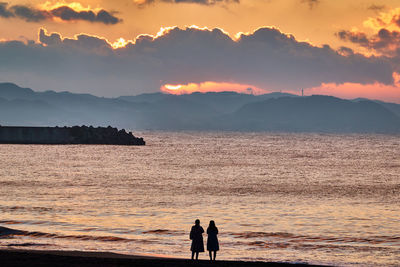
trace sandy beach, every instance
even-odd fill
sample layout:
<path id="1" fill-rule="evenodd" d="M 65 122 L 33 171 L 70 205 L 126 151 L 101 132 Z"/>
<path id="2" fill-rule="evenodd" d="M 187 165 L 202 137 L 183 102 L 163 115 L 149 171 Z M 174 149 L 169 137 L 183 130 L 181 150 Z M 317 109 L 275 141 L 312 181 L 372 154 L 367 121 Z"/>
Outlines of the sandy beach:
<path id="1" fill-rule="evenodd" d="M 187 259 L 164 258 L 153 256 L 128 255 L 106 252 L 93 252 L 71 251 L 57 251 L 35 250 L 5 249 L 0 250 L 1 266 L 87 266 L 171 266 L 232 266 L 236 267 L 247 266 L 311 266 L 313 265 L 266 262 L 227 261 L 219 261 L 211 262 L 207 260 L 192 261 Z"/>

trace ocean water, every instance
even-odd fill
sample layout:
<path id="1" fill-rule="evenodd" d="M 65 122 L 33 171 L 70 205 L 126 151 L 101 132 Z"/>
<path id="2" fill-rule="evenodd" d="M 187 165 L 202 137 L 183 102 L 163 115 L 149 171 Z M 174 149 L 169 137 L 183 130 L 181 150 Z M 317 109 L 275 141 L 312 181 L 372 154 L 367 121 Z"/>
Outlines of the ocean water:
<path id="1" fill-rule="evenodd" d="M 147 145 L 143 147 L 87 145 L 0 145 L 0 226 L 21 230 L 20 234 L 12 236 L 0 236 L 0 247 L 34 249 L 108 251 L 130 254 L 154 254 L 186 258 L 190 257 L 189 230 L 198 217 L 203 227 L 207 227 L 209 221 L 214 219 L 219 230 L 220 249 L 216 259 L 229 259 L 330 264 L 342 266 L 367 265 L 400 265 L 400 135 L 272 134 L 268 133 L 184 132 L 135 132 L 146 139 Z M 204 252 L 199 258 L 208 259 Z"/>

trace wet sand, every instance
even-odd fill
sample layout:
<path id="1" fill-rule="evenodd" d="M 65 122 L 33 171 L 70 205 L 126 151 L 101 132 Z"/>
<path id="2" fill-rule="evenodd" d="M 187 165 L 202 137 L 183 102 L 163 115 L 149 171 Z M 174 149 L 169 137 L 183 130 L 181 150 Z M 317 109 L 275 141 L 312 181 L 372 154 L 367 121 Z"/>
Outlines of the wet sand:
<path id="1" fill-rule="evenodd" d="M 36 250 L 4 249 L 0 251 L 1 266 L 73 266 L 154 266 L 158 267 L 165 266 L 197 266 L 231 266 L 235 267 L 248 266 L 310 266 L 312 265 L 300 264 L 277 263 L 269 262 L 256 262 L 234 261 L 218 261 L 212 262 L 205 260 L 193 261 L 184 259 L 166 258 L 151 256 L 127 255 L 105 252 L 93 252 L 71 251 L 54 251 Z"/>

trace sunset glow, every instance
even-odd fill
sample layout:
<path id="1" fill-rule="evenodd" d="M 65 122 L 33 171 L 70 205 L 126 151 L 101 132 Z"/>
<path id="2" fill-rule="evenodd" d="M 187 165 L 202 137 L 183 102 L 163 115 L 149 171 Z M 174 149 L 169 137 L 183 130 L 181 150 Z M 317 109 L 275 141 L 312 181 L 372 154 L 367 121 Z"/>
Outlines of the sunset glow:
<path id="1" fill-rule="evenodd" d="M 38 7 L 43 10 L 48 10 L 48 11 L 59 8 L 60 7 L 66 6 L 76 11 L 90 11 L 88 10 L 96 11 L 96 12 L 101 10 L 101 8 L 93 8 L 89 5 L 86 7 L 84 7 L 81 3 L 77 2 L 74 2 L 68 3 L 64 1 L 53 3 L 49 1 L 44 2 L 46 3 L 40 4 L 39 3 Z"/>
<path id="2" fill-rule="evenodd" d="M 203 92 L 201 93 L 210 92 L 223 92 L 228 91 L 240 93 L 251 94 L 255 94 L 255 95 L 267 93 L 269 92 L 267 90 L 261 89 L 251 85 L 225 82 L 219 82 L 207 81 L 200 83 L 192 83 L 175 85 L 167 84 L 163 85 L 160 89 L 162 92 L 179 95 L 184 94 L 189 94 L 195 92 Z"/>
<path id="3" fill-rule="evenodd" d="M 0 208 L 1 266 L 33 265 L 54 266 L 137 265 L 149 266 L 230 265 L 250 267 L 262 265 L 357 266 L 400 266 L 400 61 L 400 0 L 26 0 L 0 0 Z"/>
<path id="4" fill-rule="evenodd" d="M 164 85 L 165 89 L 171 91 L 175 91 L 181 89 L 182 85 L 173 85 L 168 84 Z"/>
<path id="5" fill-rule="evenodd" d="M 115 49 L 121 48 L 125 47 L 128 43 L 133 43 L 133 41 L 129 40 L 128 41 L 123 38 L 119 38 L 118 40 L 111 44 L 111 46 Z"/>
<path id="6" fill-rule="evenodd" d="M 396 8 L 385 12 L 380 12 L 378 17 L 370 17 L 366 20 L 363 22 L 363 26 L 367 28 L 370 28 L 377 31 L 383 28 L 384 27 L 391 30 L 399 29 L 400 26 L 396 24 L 396 22 L 393 18 L 397 17 L 400 12 L 400 8 Z"/>
<path id="7" fill-rule="evenodd" d="M 305 94 L 308 95 L 318 94 L 319 95 L 331 95 L 345 99 L 366 98 L 396 103 L 400 103 L 400 74 L 394 72 L 393 76 L 395 81 L 395 85 L 386 85 L 379 83 L 364 85 L 356 83 L 346 83 L 342 84 L 326 83 L 322 84 L 321 86 L 308 89 L 305 90 Z"/>
<path id="8" fill-rule="evenodd" d="M 335 96 L 352 97 L 359 93 L 361 97 L 369 96 L 379 99 L 391 99 L 398 102 L 398 84 L 389 85 L 388 77 L 396 70 L 400 26 L 399 22 L 400 8 L 396 0 L 385 0 L 380 4 L 366 4 L 363 0 L 345 1 L 253 1 L 210 0 L 198 1 L 131 0 L 124 4 L 118 1 L 112 2 L 91 0 L 86 2 L 57 0 L 40 1 L 34 0 L 28 4 L 18 0 L 12 3 L 3 3 L 4 15 L 0 17 L 4 32 L 0 38 L 2 43 L 17 40 L 29 45 L 39 26 L 45 33 L 35 42 L 49 49 L 57 48 L 63 61 L 68 61 L 63 51 L 69 49 L 99 56 L 111 56 L 115 63 L 113 67 L 101 58 L 102 66 L 96 65 L 106 73 L 112 73 L 116 81 L 99 81 L 103 78 L 95 77 L 99 70 L 93 70 L 93 82 L 98 84 L 87 91 L 102 90 L 101 95 L 119 94 L 107 89 L 117 82 L 121 88 L 131 88 L 133 94 L 160 90 L 174 94 L 187 94 L 193 92 L 210 92 L 231 91 L 258 94 L 276 91 L 284 91 L 297 94 L 302 87 L 307 94 L 318 93 L 331 94 Z M 61 83 L 54 78 L 44 79 L 35 73 L 26 85 L 51 90 L 56 84 L 64 84 L 64 91 L 88 86 L 79 84 L 80 79 Z M 24 81 L 19 74 L 11 74 L 2 79 L 17 82 Z M 31 13 L 15 13 L 19 6 Z M 286 19 L 281 16 L 282 12 L 289 12 L 292 16 Z M 83 59 L 77 65 L 90 64 L 91 60 Z M 210 71 L 208 66 L 217 66 L 221 71 Z M 165 67 L 174 69 L 173 74 L 165 71 Z M 349 69 L 344 76 L 340 73 L 342 69 Z M 306 31 L 317 25 L 319 30 Z M 85 66 L 89 72 L 93 66 Z M 354 11 L 351 6 L 359 6 Z M 337 16 L 343 18 L 338 22 Z M 337 33 L 344 32 L 342 37 Z"/>

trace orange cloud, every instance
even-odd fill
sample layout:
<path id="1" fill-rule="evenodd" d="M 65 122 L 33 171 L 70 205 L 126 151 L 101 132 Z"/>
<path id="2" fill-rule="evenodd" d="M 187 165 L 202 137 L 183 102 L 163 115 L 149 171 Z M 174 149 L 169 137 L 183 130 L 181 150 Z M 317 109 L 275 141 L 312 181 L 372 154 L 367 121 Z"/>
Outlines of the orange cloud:
<path id="1" fill-rule="evenodd" d="M 264 94 L 269 92 L 269 91 L 262 89 L 256 87 L 251 85 L 226 82 L 219 82 L 208 81 L 200 83 L 176 84 L 164 84 L 160 89 L 162 92 L 179 95 L 184 94 L 190 94 L 194 92 L 203 92 L 201 93 L 210 92 L 219 92 L 230 91 L 239 93 L 254 94 L 258 95 L 259 94 Z"/>
<path id="2" fill-rule="evenodd" d="M 81 11 L 91 11 L 98 12 L 102 10 L 102 8 L 93 8 L 89 5 L 86 7 L 84 7 L 81 3 L 77 2 L 66 3 L 65 1 L 62 1 L 54 3 L 47 1 L 45 3 L 37 5 L 39 6 L 37 7 L 43 10 L 51 11 L 51 10 L 66 6 L 78 12 Z"/>
<path id="3" fill-rule="evenodd" d="M 394 73 L 393 76 L 395 83 L 394 85 L 385 85 L 380 83 L 368 84 L 365 85 L 357 83 L 346 83 L 342 84 L 328 83 L 323 83 L 321 86 L 307 89 L 305 89 L 305 94 L 310 95 L 316 94 L 321 95 L 329 95 L 338 97 L 346 99 L 365 98 L 376 100 L 380 100 L 389 102 L 400 103 L 400 73 Z"/>
<path id="4" fill-rule="evenodd" d="M 369 17 L 371 18 L 369 18 L 363 22 L 364 27 L 370 28 L 375 30 L 377 31 L 384 27 L 389 30 L 396 30 L 400 28 L 399 20 L 400 12 L 400 8 L 396 8 L 386 12 L 380 12 L 379 16 L 375 18 Z"/>

